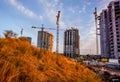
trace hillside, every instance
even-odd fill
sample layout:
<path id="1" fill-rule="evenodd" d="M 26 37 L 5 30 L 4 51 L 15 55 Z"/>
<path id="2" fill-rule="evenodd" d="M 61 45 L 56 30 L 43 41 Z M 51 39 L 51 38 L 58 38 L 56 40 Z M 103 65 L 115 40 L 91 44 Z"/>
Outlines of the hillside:
<path id="1" fill-rule="evenodd" d="M 78 64 L 79 63 L 72 62 L 70 58 L 67 58 L 63 56 L 54 54 L 47 51 L 39 50 L 33 46 L 31 46 L 25 38 L 21 38 L 17 39 L 13 38 L 9 38 L 5 39 L 6 38 L 0 38 L 0 82 L 102 82 L 102 81 L 99 75 L 95 74 L 95 73 L 82 65 Z"/>

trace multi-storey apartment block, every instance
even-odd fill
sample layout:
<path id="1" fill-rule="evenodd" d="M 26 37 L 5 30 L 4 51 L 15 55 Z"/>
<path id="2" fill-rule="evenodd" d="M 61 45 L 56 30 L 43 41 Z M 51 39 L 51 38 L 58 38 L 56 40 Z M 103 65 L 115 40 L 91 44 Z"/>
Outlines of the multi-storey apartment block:
<path id="1" fill-rule="evenodd" d="M 111 3 L 109 4 L 107 9 L 106 10 L 102 10 L 104 11 L 100 14 L 100 29 L 101 39 L 100 37 L 101 41 L 101 52 L 103 53 L 101 53 L 103 57 L 106 56 L 104 57 L 115 58 L 119 58 L 120 56 L 120 0 L 116 0 L 116 1 L 109 2 Z"/>
<path id="2" fill-rule="evenodd" d="M 38 31 L 38 36 L 37 43 L 37 47 L 41 49 L 48 50 L 52 52 L 53 50 L 53 42 L 54 36 L 50 33 L 46 31 Z"/>
<path id="3" fill-rule="evenodd" d="M 64 55 L 70 57 L 75 57 L 79 56 L 80 51 L 78 50 L 80 50 L 79 45 L 79 30 L 75 28 L 73 28 L 66 30 L 64 33 Z"/>

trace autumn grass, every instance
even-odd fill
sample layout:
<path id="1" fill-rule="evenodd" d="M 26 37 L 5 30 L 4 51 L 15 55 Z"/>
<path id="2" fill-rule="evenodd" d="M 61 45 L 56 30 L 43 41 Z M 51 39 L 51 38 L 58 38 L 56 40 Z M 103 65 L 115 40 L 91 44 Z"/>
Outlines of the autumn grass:
<path id="1" fill-rule="evenodd" d="M 15 39 L 17 38 L 10 38 L 4 39 L 6 38 L 0 38 L 0 82 L 102 82 L 102 80 L 100 76 L 82 65 L 78 64 L 79 63 L 72 62 L 70 58 L 67 58 L 61 55 L 55 54 L 52 53 L 48 51 L 40 50 L 29 44 L 28 40 L 24 38 Z"/>

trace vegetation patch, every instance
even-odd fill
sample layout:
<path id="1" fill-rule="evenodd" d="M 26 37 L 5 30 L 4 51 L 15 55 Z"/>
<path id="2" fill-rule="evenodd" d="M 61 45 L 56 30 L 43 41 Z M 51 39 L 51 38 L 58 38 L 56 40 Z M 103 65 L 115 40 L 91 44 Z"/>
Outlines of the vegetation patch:
<path id="1" fill-rule="evenodd" d="M 39 50 L 39 49 L 33 46 L 28 42 L 26 38 L 23 37 L 19 38 L 10 38 L 10 35 L 6 35 L 6 38 L 0 38 L 0 82 L 48 82 L 46 81 L 51 82 L 102 82 L 102 80 L 100 76 L 95 73 L 84 66 L 78 63 L 71 61 L 71 59 L 63 56 L 62 55 L 54 54 L 48 51 L 43 50 Z"/>

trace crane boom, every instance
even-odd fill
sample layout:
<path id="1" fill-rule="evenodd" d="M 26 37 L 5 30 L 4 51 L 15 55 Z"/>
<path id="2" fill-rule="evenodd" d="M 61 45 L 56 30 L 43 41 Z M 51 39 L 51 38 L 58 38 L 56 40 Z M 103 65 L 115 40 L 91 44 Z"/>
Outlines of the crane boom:
<path id="1" fill-rule="evenodd" d="M 34 26 L 30 27 L 36 29 L 41 29 L 41 31 L 45 29 L 53 30 L 57 30 L 54 28 L 46 28 L 42 26 L 43 27 L 39 27 Z M 59 29 L 62 30 L 64 29 Z"/>

